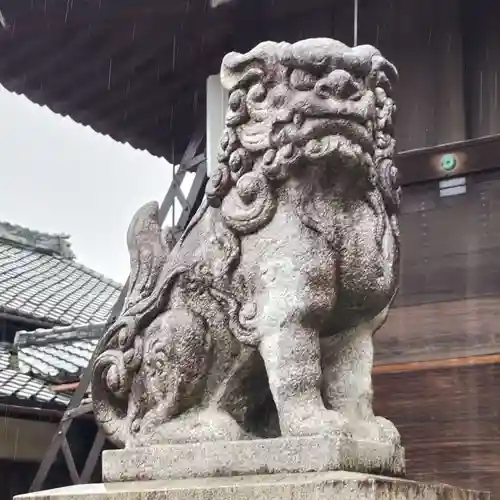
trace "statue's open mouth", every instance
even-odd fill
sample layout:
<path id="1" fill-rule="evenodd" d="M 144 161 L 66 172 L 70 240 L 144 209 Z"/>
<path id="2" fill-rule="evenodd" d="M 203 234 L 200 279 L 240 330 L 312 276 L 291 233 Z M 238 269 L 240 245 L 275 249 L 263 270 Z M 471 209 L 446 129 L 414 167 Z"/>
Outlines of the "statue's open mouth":
<path id="1" fill-rule="evenodd" d="M 347 118 L 330 117 L 332 118 L 327 118 L 311 119 L 307 120 L 298 132 L 297 140 L 302 144 L 306 144 L 313 139 L 329 136 L 340 136 L 348 139 L 351 143 L 359 145 L 366 153 L 373 154 L 374 148 L 374 139 L 371 124 L 362 124 Z"/>
<path id="2" fill-rule="evenodd" d="M 310 92 L 295 101 L 294 106 L 295 113 L 303 115 L 303 123 L 298 132 L 306 142 L 313 138 L 317 138 L 327 135 L 336 135 L 343 136 L 354 144 L 359 144 L 365 153 L 373 154 L 376 142 L 374 135 L 374 122 L 376 118 L 376 111 L 374 95 L 370 90 L 347 98 L 341 98 L 333 96 L 326 98 L 321 98 L 314 92 Z"/>
<path id="3" fill-rule="evenodd" d="M 376 114 L 373 94 L 369 92 L 355 99 L 319 98 L 313 91 L 297 95 L 289 109 L 289 113 L 282 117 L 282 119 L 274 122 L 271 137 L 272 146 L 279 148 L 291 143 L 297 146 L 302 147 L 313 141 L 321 141 L 328 136 L 347 139 L 351 144 L 359 145 L 365 153 L 373 155 L 376 143 L 374 135 L 374 123 Z"/>
<path id="4" fill-rule="evenodd" d="M 372 121 L 361 120 L 359 116 L 353 118 L 336 115 L 331 115 L 318 118 L 296 119 L 286 124 L 276 124 L 272 134 L 272 144 L 279 149 L 287 144 L 293 144 L 299 147 L 305 147 L 309 149 L 326 150 L 333 151 L 335 143 L 346 142 L 346 140 L 352 145 L 359 145 L 363 153 L 373 155 L 375 144 Z"/>

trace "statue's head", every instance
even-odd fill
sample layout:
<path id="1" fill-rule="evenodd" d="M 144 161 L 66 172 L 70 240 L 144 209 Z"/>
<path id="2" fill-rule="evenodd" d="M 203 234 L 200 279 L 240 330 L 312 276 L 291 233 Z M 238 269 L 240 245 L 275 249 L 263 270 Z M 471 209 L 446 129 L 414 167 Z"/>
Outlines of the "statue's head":
<path id="1" fill-rule="evenodd" d="M 264 196 L 272 187 L 299 175 L 302 170 L 312 165 L 324 165 L 326 169 L 352 171 L 353 175 L 362 176 L 382 193 L 388 212 L 394 211 L 398 208 L 400 192 L 393 160 L 395 144 L 393 133 L 395 106 L 391 96 L 393 84 L 397 78 L 397 70 L 373 46 L 359 46 L 351 48 L 335 40 L 319 38 L 301 41 L 294 44 L 269 42 L 261 43 L 246 54 L 230 53 L 223 60 L 221 71 L 221 82 L 229 92 L 229 103 L 217 170 L 212 175 L 207 190 L 208 201 L 214 206 L 221 206 L 222 212 L 238 232 L 250 232 L 271 216 L 272 208 L 268 196 Z M 242 214 L 237 215 L 235 224 L 232 214 L 239 209 Z M 239 223 L 240 219 L 248 222 L 243 228 Z"/>

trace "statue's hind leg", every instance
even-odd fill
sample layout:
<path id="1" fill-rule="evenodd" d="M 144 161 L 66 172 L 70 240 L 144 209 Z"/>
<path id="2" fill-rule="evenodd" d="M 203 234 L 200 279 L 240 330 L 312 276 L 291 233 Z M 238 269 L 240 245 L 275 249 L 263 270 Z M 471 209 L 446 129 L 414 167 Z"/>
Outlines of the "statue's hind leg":
<path id="1" fill-rule="evenodd" d="M 373 333 L 384 321 L 388 311 L 384 311 L 373 320 L 348 331 L 329 337 L 321 338 L 323 381 L 323 395 L 326 406 L 341 413 L 349 421 L 345 429 L 356 438 L 366 440 L 387 442 L 391 444 L 397 444 L 400 440 L 400 435 L 393 423 L 382 417 L 375 417 L 372 407 L 372 399 Z"/>

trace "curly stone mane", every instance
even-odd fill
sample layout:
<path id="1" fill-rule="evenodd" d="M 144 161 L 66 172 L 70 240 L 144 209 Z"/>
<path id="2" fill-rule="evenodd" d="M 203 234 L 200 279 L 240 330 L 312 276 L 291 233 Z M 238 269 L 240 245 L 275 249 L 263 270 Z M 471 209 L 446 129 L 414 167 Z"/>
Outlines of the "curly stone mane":
<path id="1" fill-rule="evenodd" d="M 397 181 L 397 171 L 393 161 L 395 142 L 393 136 L 393 125 L 395 106 L 391 97 L 393 83 L 397 78 L 396 69 L 372 46 L 360 46 L 352 48 L 333 40 L 318 39 L 311 50 L 311 39 L 292 44 L 269 42 L 262 43 L 246 54 L 230 53 L 223 60 L 221 71 L 221 82 L 229 92 L 229 102 L 224 133 L 221 139 L 218 168 L 212 175 L 206 191 L 209 204 L 220 208 L 223 219 L 235 233 L 246 234 L 257 230 L 273 216 L 276 202 L 273 191 L 302 167 L 334 157 L 350 160 L 352 167 L 363 166 L 372 184 L 382 193 L 386 210 L 391 215 L 399 205 L 400 190 Z"/>

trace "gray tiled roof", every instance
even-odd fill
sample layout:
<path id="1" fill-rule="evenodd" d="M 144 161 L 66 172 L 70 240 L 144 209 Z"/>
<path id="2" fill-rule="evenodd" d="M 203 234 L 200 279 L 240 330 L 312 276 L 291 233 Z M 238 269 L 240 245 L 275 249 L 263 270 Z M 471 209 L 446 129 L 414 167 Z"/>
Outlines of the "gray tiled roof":
<path id="1" fill-rule="evenodd" d="M 0 343 L 0 401 L 21 403 L 21 399 L 39 404 L 68 405 L 71 396 L 58 393 L 48 385 L 77 381 L 88 364 L 111 310 L 119 295 L 121 286 L 75 261 L 68 236 L 46 234 L 0 221 L 0 312 L 38 320 L 49 325 L 67 325 L 43 330 L 17 332 L 14 346 Z"/>
<path id="2" fill-rule="evenodd" d="M 78 380 L 87 366 L 103 331 L 104 323 L 99 324 L 87 325 L 76 327 L 58 327 L 47 330 L 40 329 L 31 332 L 23 331 L 17 333 L 14 345 L 17 352 L 17 361 L 19 371 L 53 383 L 64 383 Z"/>
<path id="3" fill-rule="evenodd" d="M 46 321 L 50 323 L 72 325 L 105 322 L 120 292 L 120 285 L 91 270 L 69 258 L 37 248 L 26 247 L 0 238 L 0 311 Z"/>
<path id="4" fill-rule="evenodd" d="M 10 368 L 4 368 L 0 366 L 0 401 L 14 398 L 18 400 L 24 400 L 33 402 L 37 404 L 54 404 L 60 406 L 67 406 L 70 401 L 70 397 L 66 395 L 56 393 L 49 388 L 47 384 L 40 380 Z M 0 346 L 0 360 L 5 359 L 5 353 L 10 356 L 6 346 Z"/>

